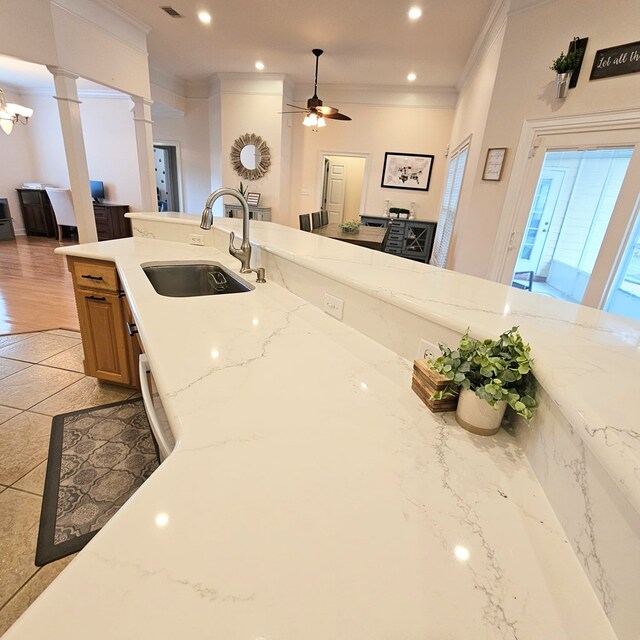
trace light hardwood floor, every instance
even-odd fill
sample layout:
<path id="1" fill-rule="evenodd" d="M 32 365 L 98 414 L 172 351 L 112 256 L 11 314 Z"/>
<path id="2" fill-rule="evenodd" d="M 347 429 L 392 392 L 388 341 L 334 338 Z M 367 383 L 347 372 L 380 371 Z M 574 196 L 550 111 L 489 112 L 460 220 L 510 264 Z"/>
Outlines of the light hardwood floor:
<path id="1" fill-rule="evenodd" d="M 54 248 L 72 243 L 65 242 L 61 243 L 54 239 L 29 236 L 21 236 L 14 241 L 0 241 L 0 335 L 5 334 L 63 328 L 79 330 L 79 326 L 70 274 L 67 269 L 65 257 L 54 254 Z"/>

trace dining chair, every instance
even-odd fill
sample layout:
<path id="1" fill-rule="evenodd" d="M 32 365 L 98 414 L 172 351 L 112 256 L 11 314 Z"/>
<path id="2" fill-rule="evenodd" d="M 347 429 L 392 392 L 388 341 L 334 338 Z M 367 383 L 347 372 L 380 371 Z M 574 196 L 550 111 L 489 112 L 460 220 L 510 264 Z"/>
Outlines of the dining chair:
<path id="1" fill-rule="evenodd" d="M 320 213 L 321 213 L 321 225 L 324 226 L 328 225 L 329 220 L 328 217 L 328 212 L 326 209 L 322 209 Z"/>
<path id="2" fill-rule="evenodd" d="M 300 230 L 311 232 L 311 221 L 310 214 L 299 214 L 299 220 Z"/>
<path id="3" fill-rule="evenodd" d="M 322 226 L 321 221 L 321 215 L 320 211 L 316 211 L 311 213 L 312 220 L 313 226 L 314 229 L 318 228 Z"/>
<path id="4" fill-rule="evenodd" d="M 68 226 L 77 228 L 77 222 L 71 196 L 71 192 L 69 189 L 51 188 L 46 188 L 46 192 L 49 198 L 58 229 L 58 240 L 62 242 L 63 236 L 62 226 Z"/>

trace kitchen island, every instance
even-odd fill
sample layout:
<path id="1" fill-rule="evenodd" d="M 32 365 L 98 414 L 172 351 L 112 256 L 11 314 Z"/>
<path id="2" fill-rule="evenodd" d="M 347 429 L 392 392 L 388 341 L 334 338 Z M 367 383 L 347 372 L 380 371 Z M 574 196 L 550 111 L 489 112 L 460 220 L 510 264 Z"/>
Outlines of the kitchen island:
<path id="1" fill-rule="evenodd" d="M 115 261 L 130 302 L 177 443 L 175 451 L 10 630 L 6 638 L 270 638 L 515 638 L 616 638 L 605 613 L 518 440 L 504 430 L 490 440 L 461 431 L 450 416 L 432 415 L 410 389 L 411 361 L 352 327 L 332 318 L 291 290 L 301 278 L 278 258 L 335 280 L 364 290 L 367 276 L 378 282 L 368 290 L 382 300 L 386 292 L 411 308 L 419 297 L 386 287 L 400 270 L 425 281 L 436 315 L 464 305 L 464 280 L 448 301 L 438 301 L 438 280 L 458 274 L 441 275 L 427 267 L 273 225 L 253 223 L 259 260 L 267 264 L 267 283 L 242 295 L 180 299 L 157 296 L 139 265 L 155 260 L 214 259 L 238 272 L 238 262 L 216 249 L 140 237 L 63 249 L 71 255 Z M 219 247 L 236 221 L 216 221 Z M 458 317 L 449 319 L 455 329 L 465 321 Z M 304 253 L 294 249 L 298 242 L 306 243 Z"/>

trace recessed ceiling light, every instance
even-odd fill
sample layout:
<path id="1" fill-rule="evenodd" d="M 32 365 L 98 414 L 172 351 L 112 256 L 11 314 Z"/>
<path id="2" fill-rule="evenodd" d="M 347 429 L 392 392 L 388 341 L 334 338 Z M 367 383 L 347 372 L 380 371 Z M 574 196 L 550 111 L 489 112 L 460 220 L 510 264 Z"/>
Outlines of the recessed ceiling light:
<path id="1" fill-rule="evenodd" d="M 415 73 L 412 72 L 407 75 L 407 80 L 411 82 L 415 81 L 417 77 Z"/>
<path id="2" fill-rule="evenodd" d="M 255 68 L 260 71 L 264 70 L 265 66 L 263 62 L 259 61 L 258 60 L 255 64 Z"/>
<path id="3" fill-rule="evenodd" d="M 417 7 L 413 7 L 409 10 L 408 15 L 411 20 L 416 20 L 420 18 L 422 14 L 422 12 L 421 8 Z"/>
<path id="4" fill-rule="evenodd" d="M 210 14 L 206 11 L 201 11 L 197 13 L 199 20 L 204 24 L 210 24 L 212 20 L 212 18 Z"/>

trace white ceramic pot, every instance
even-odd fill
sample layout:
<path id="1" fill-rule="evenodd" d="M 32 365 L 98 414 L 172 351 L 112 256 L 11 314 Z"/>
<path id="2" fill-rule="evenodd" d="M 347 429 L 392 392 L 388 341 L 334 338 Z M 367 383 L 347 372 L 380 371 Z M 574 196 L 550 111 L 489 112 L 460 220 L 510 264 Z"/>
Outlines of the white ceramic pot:
<path id="1" fill-rule="evenodd" d="M 482 435 L 494 435 L 500 428 L 501 424 L 506 408 L 506 401 L 500 401 L 493 407 L 484 400 L 480 398 L 471 390 L 463 389 L 460 394 L 456 412 L 456 420 L 460 426 L 475 434 Z"/>

